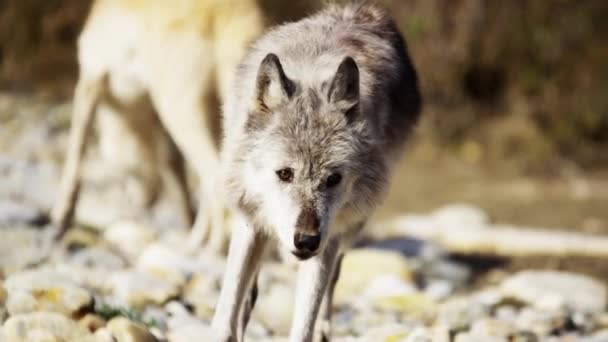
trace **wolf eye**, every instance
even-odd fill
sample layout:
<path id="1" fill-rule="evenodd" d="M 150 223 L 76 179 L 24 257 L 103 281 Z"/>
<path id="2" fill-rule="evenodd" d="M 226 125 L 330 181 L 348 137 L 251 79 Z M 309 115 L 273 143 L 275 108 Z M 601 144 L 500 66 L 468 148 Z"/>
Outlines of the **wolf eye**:
<path id="1" fill-rule="evenodd" d="M 333 187 L 337 185 L 341 182 L 342 178 L 342 175 L 338 173 L 334 173 L 330 175 L 329 175 L 326 181 L 326 186 L 329 188 Z"/>
<path id="2" fill-rule="evenodd" d="M 284 182 L 290 183 L 293 179 L 293 169 L 289 168 L 285 168 L 277 171 L 276 172 L 277 175 L 280 180 Z"/>

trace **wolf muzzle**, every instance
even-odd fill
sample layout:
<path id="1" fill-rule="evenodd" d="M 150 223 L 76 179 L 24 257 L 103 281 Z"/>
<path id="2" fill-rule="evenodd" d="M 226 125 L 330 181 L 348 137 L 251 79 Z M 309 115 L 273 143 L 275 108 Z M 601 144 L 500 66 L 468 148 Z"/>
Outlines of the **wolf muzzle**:
<path id="1" fill-rule="evenodd" d="M 306 208 L 301 211 L 298 217 L 296 224 L 294 238 L 294 244 L 296 251 L 292 253 L 301 259 L 306 259 L 314 255 L 318 250 L 321 243 L 320 220 L 315 210 L 311 208 Z"/>

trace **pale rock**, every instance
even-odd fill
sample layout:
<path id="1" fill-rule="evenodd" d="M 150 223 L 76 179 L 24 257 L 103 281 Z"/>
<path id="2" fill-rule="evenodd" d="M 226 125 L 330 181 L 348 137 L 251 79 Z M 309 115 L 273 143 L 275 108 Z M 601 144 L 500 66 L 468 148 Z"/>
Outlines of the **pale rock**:
<path id="1" fill-rule="evenodd" d="M 92 335 L 87 330 L 78 325 L 78 323 L 58 313 L 41 311 L 30 313 L 13 315 L 3 324 L 3 330 L 6 341 L 15 342 L 31 342 L 43 337 L 47 338 L 46 341 L 53 341 L 53 339 L 64 342 L 80 342 Z"/>
<path id="2" fill-rule="evenodd" d="M 183 293 L 183 299 L 194 306 L 194 310 L 196 315 L 201 318 L 210 319 L 212 318 L 219 295 L 220 282 L 219 278 L 213 277 L 206 274 L 196 273 L 190 280 L 185 287 Z"/>
<path id="3" fill-rule="evenodd" d="M 112 224 L 104 233 L 104 238 L 118 249 L 131 260 L 135 260 L 149 243 L 153 241 L 155 237 L 155 233 L 151 228 L 135 222 L 125 221 Z"/>
<path id="4" fill-rule="evenodd" d="M 95 331 L 93 335 L 93 340 L 90 341 L 92 342 L 117 342 L 112 335 L 111 331 L 104 327 Z"/>
<path id="5" fill-rule="evenodd" d="M 565 309 L 580 312 L 598 313 L 606 310 L 607 300 L 607 290 L 604 284 L 592 278 L 574 273 L 555 271 L 522 271 L 505 280 L 502 284 L 501 288 L 504 295 L 530 304 L 542 310 L 553 311 Z"/>
<path id="6" fill-rule="evenodd" d="M 593 319 L 593 321 L 594 325 L 602 329 L 607 329 L 608 331 L 608 312 L 604 312 L 593 316 L 595 317 Z"/>
<path id="7" fill-rule="evenodd" d="M 497 287 L 487 287 L 483 289 L 476 292 L 471 295 L 471 300 L 486 306 L 491 307 L 499 305 L 504 298 L 502 291 Z"/>
<path id="8" fill-rule="evenodd" d="M 463 264 L 447 260 L 437 260 L 437 261 L 429 263 L 423 266 L 421 273 L 430 280 L 447 280 L 455 287 L 461 287 L 467 284 L 471 276 L 471 269 L 467 266 Z"/>
<path id="9" fill-rule="evenodd" d="M 439 306 L 437 321 L 441 324 L 448 326 L 452 329 L 457 330 L 468 328 L 473 322 L 489 315 L 490 311 L 490 307 L 471 299 L 471 297 L 465 296 L 457 296 L 448 299 Z"/>
<path id="10" fill-rule="evenodd" d="M 389 342 L 394 341 L 410 341 L 406 339 L 412 332 L 412 327 L 410 326 L 399 324 L 388 324 L 379 326 L 370 329 L 362 336 L 357 340 L 362 342 L 367 341 L 385 341 Z M 422 342 L 431 342 L 430 338 L 428 339 L 420 339 L 422 340 L 412 339 L 411 341 Z"/>
<path id="11" fill-rule="evenodd" d="M 295 286 L 295 280 L 297 277 L 297 265 L 292 265 L 288 263 L 280 262 L 268 262 L 259 270 L 257 281 L 259 292 L 262 293 L 267 292 L 274 283 L 278 282 L 289 285 Z"/>
<path id="12" fill-rule="evenodd" d="M 432 264 L 432 263 L 444 260 L 448 257 L 446 250 L 442 247 L 435 243 L 428 241 L 424 241 L 419 251 L 419 255 L 416 255 L 416 259 L 418 259 L 422 262 L 426 264 Z"/>
<path id="13" fill-rule="evenodd" d="M 355 318 L 355 312 L 351 306 L 342 306 L 338 308 L 334 307 L 332 314 L 332 334 L 335 336 L 340 336 L 349 335 L 353 333 L 353 328 L 354 326 L 353 321 Z"/>
<path id="14" fill-rule="evenodd" d="M 593 316 L 592 314 L 586 314 L 578 312 L 574 312 L 569 316 L 564 317 L 564 320 L 562 320 L 562 326 L 566 326 L 570 324 L 569 321 L 575 325 L 579 331 L 591 331 L 597 329 L 594 323 Z"/>
<path id="15" fill-rule="evenodd" d="M 402 342 L 448 342 L 446 341 L 441 341 L 436 339 L 435 333 L 428 329 L 424 327 L 417 327 L 408 334 L 408 336 Z"/>
<path id="16" fill-rule="evenodd" d="M 195 323 L 183 326 L 180 330 L 173 330 L 168 333 L 167 337 L 169 342 L 180 342 L 203 341 L 212 341 L 212 331 L 210 327 L 201 323 Z"/>
<path id="17" fill-rule="evenodd" d="M 349 334 L 360 335 L 364 335 L 368 333 L 370 329 L 372 329 L 383 326 L 394 325 L 403 325 L 401 317 L 393 312 L 389 312 L 380 310 L 374 310 L 372 307 L 367 309 L 362 309 L 357 311 L 350 323 L 349 329 Z"/>
<path id="18" fill-rule="evenodd" d="M 158 337 L 162 335 L 161 331 L 166 329 L 166 323 L 169 317 L 169 313 L 160 307 L 151 305 L 146 307 L 141 313 L 141 320 L 144 322 L 150 322 L 150 330 L 154 335 Z"/>
<path id="19" fill-rule="evenodd" d="M 9 226 L 23 224 L 35 224 L 43 222 L 45 221 L 44 215 L 38 208 L 22 203 L 11 200 L 2 199 L 4 200 L 0 200 L 0 226 Z"/>
<path id="20" fill-rule="evenodd" d="M 582 336 L 578 333 L 562 333 L 562 334 L 555 336 L 549 336 L 545 337 L 540 341 L 545 342 L 581 342 L 582 338 Z M 524 339 L 513 339 L 514 342 L 527 342 L 532 341 L 536 342 L 538 340 Z M 606 341 L 602 341 L 600 342 L 604 342 Z"/>
<path id="21" fill-rule="evenodd" d="M 518 330 L 535 332 L 537 335 L 544 336 L 548 334 L 553 329 L 554 323 L 564 318 L 564 313 L 559 311 L 551 312 L 544 310 L 540 310 L 533 307 L 523 307 L 514 322 Z"/>
<path id="22" fill-rule="evenodd" d="M 269 338 L 264 340 L 264 342 L 289 342 L 289 340 L 287 337 L 281 336 L 272 336 L 274 337 L 269 337 Z M 350 339 L 352 340 L 342 341 L 336 341 L 339 342 L 353 342 L 354 340 Z"/>
<path id="23" fill-rule="evenodd" d="M 209 279 L 213 277 L 219 279 L 221 276 L 221 268 L 217 267 L 214 262 L 206 262 L 210 260 L 198 260 L 181 252 L 177 249 L 163 243 L 153 243 L 146 247 L 138 259 L 137 264 L 138 269 L 146 270 L 148 273 L 159 276 L 165 279 L 170 280 L 181 286 L 184 285 L 186 278 L 194 274 L 205 274 Z"/>
<path id="24" fill-rule="evenodd" d="M 608 329 L 603 329 L 595 332 L 590 336 L 580 339 L 581 342 L 604 342 L 608 341 Z"/>
<path id="25" fill-rule="evenodd" d="M 480 208 L 465 204 L 452 204 L 440 208 L 434 211 L 432 214 L 436 224 L 440 230 L 444 230 L 461 233 L 461 231 L 481 229 L 487 228 L 489 223 L 489 216 L 482 210 Z"/>
<path id="26" fill-rule="evenodd" d="M 511 323 L 508 322 L 490 318 L 483 318 L 475 321 L 471 326 L 470 333 L 481 336 L 495 337 L 499 337 L 506 338 L 510 335 L 514 333 L 516 330 L 515 326 Z"/>
<path id="27" fill-rule="evenodd" d="M 170 284 L 176 287 L 182 288 L 186 283 L 187 278 L 184 274 L 177 270 L 168 268 L 156 267 L 150 267 L 143 269 L 138 267 L 138 271 L 149 275 L 155 278 L 165 281 Z"/>
<path id="28" fill-rule="evenodd" d="M 38 264 L 49 255 L 51 247 L 53 243 L 50 234 L 42 230 L 22 227 L 16 228 L 4 228 L 0 229 L 0 274 L 9 275 L 19 271 L 31 265 Z"/>
<path id="29" fill-rule="evenodd" d="M 202 341 L 211 341 L 213 336 L 211 328 L 208 324 L 187 314 L 182 315 L 177 315 L 168 319 L 168 329 L 167 338 L 169 342 L 179 342 Z"/>
<path id="30" fill-rule="evenodd" d="M 106 321 L 101 317 L 97 315 L 89 313 L 88 313 L 78 321 L 79 325 L 91 332 L 95 332 L 106 325 Z"/>
<path id="31" fill-rule="evenodd" d="M 373 280 L 377 277 L 387 275 L 392 275 L 406 282 L 410 282 L 414 279 L 406 258 L 399 253 L 392 251 L 367 248 L 362 249 L 355 249 L 346 253 L 342 262 L 340 277 L 335 289 L 335 299 L 336 303 L 345 303 L 360 295 L 364 289 L 368 287 Z"/>
<path id="32" fill-rule="evenodd" d="M 38 329 L 35 329 L 28 331 L 27 335 L 28 341 L 29 342 L 61 342 L 59 338 L 54 334 L 46 330 Z"/>
<path id="33" fill-rule="evenodd" d="M 385 275 L 381 275 L 371 280 L 368 286 L 363 290 L 363 296 L 367 299 L 373 300 L 385 297 L 403 296 L 417 293 L 418 291 L 415 285 L 410 282 L 406 282 L 401 278 L 391 274 L 387 274 Z"/>
<path id="34" fill-rule="evenodd" d="M 156 242 L 147 246 L 140 255 L 137 261 L 137 266 L 142 269 L 153 268 L 173 269 L 188 274 L 197 271 L 198 266 L 193 258 L 181 252 L 179 249 L 173 248 L 161 242 Z"/>
<path id="35" fill-rule="evenodd" d="M 58 274 L 68 279 L 82 287 L 104 294 L 110 291 L 110 286 L 108 282 L 109 276 L 113 271 L 100 268 L 93 268 L 75 265 L 70 263 L 61 262 L 54 265 L 51 269 Z"/>
<path id="36" fill-rule="evenodd" d="M 168 247 L 172 249 L 179 249 L 181 253 L 191 255 L 184 250 L 184 246 L 187 246 L 191 239 L 191 232 L 190 227 L 185 227 L 183 228 L 171 226 L 171 228 L 166 230 L 162 230 L 159 235 L 157 241 Z"/>
<path id="37" fill-rule="evenodd" d="M 517 331 L 512 334 L 507 338 L 509 338 L 508 342 L 535 342 L 539 341 L 539 337 L 533 332 L 529 331 Z M 550 337 L 547 341 L 548 342 L 550 341 Z M 540 341 L 545 341 L 544 339 Z M 579 340 L 575 340 L 573 341 L 577 341 Z M 562 341 L 560 342 L 564 342 L 566 341 Z M 568 341 L 570 340 L 565 340 Z"/>
<path id="38" fill-rule="evenodd" d="M 170 282 L 136 270 L 122 270 L 111 275 L 108 281 L 113 294 L 116 298 L 130 306 L 138 307 L 142 307 L 148 304 L 152 304 L 161 305 L 171 298 L 179 295 L 179 287 Z"/>
<path id="39" fill-rule="evenodd" d="M 441 324 L 437 324 L 433 326 L 432 331 L 433 335 L 432 341 L 435 342 L 451 342 L 452 340 L 451 333 L 452 333 L 451 329 L 447 325 Z"/>
<path id="40" fill-rule="evenodd" d="M 404 295 L 389 296 L 376 299 L 373 303 L 374 307 L 383 311 L 400 313 L 408 317 L 413 317 L 422 320 L 429 320 L 435 317 L 437 308 L 437 304 L 430 298 L 422 293 L 418 292 Z"/>
<path id="41" fill-rule="evenodd" d="M 246 338 L 244 339 L 247 341 L 262 341 L 267 340 L 270 336 L 270 331 L 261 323 L 253 319 L 249 321 L 245 334 Z"/>
<path id="42" fill-rule="evenodd" d="M 107 325 L 107 329 L 111 332 L 114 338 L 119 342 L 157 342 L 158 340 L 154 335 L 149 332 L 146 328 L 124 317 L 115 317 L 109 321 Z"/>
<path id="43" fill-rule="evenodd" d="M 169 302 L 164 306 L 164 311 L 171 317 L 186 317 L 191 316 L 191 314 L 189 310 L 182 303 L 178 301 L 173 300 Z"/>
<path id="44" fill-rule="evenodd" d="M 502 305 L 495 309 L 495 318 L 504 321 L 512 322 L 517 318 L 518 312 L 516 307 L 511 305 Z"/>
<path id="45" fill-rule="evenodd" d="M 54 271 L 41 269 L 42 270 L 31 270 L 12 275 L 6 280 L 5 285 L 8 292 L 7 309 L 11 315 L 36 311 L 51 311 L 61 313 L 67 315 L 71 315 L 83 308 L 92 303 L 92 297 L 88 291 L 80 287 L 70 279 Z"/>
<path id="46" fill-rule="evenodd" d="M 61 243 L 68 250 L 77 250 L 86 249 L 90 247 L 95 246 L 99 243 L 100 237 L 98 233 L 90 229 L 86 229 L 77 227 L 72 227 L 74 228 L 69 229 L 63 237 Z"/>
<path id="47" fill-rule="evenodd" d="M 103 269 L 108 270 L 115 270 L 122 269 L 127 265 L 124 259 L 108 250 L 100 247 L 88 247 L 77 251 L 68 259 L 69 263 L 82 267 Z"/>
<path id="48" fill-rule="evenodd" d="M 287 335 L 291 326 L 294 303 L 294 291 L 293 287 L 277 283 L 272 285 L 269 292 L 259 295 L 252 316 L 275 334 L 283 335 Z"/>
<path id="49" fill-rule="evenodd" d="M 505 342 L 505 338 L 503 337 L 495 337 L 483 335 L 478 335 L 468 332 L 462 332 L 457 334 L 454 340 L 456 342 Z"/>
<path id="50" fill-rule="evenodd" d="M 2 142 L 3 138 L 11 136 L 5 128 L 4 123 L 7 122 L 0 119 L 3 123 L 0 143 L 2 146 L 2 155 L 0 155 L 0 171 L 3 175 L 0 178 L 0 198 L 19 198 L 22 202 L 34 205 L 39 208 L 49 208 L 56 196 L 57 168 L 47 163 L 32 163 L 30 158 L 25 157 L 23 149 L 24 142 L 23 139 L 11 139 L 11 144 L 19 148 L 15 150 L 14 158 L 10 157 L 5 149 L 6 145 Z M 40 136 L 38 129 L 34 129 L 30 124 L 27 130 L 29 136 Z M 41 223 L 40 219 L 37 223 Z"/>
<path id="51" fill-rule="evenodd" d="M 88 169 L 82 173 L 86 181 L 90 184 L 101 185 L 101 186 L 86 188 L 82 191 L 78 201 L 78 209 L 75 213 L 75 221 L 80 222 L 85 225 L 91 227 L 101 230 L 127 218 L 132 219 L 143 219 L 142 211 L 143 207 L 139 207 L 125 193 L 124 188 L 106 179 L 92 179 L 91 170 L 97 170 L 98 173 L 108 175 L 113 173 L 107 171 L 108 165 L 91 157 L 84 165 Z"/>
<path id="52" fill-rule="evenodd" d="M 162 328 L 154 326 L 152 326 L 149 331 L 157 340 L 162 341 L 167 341 L 166 332 L 165 333 L 166 327 Z"/>
<path id="53" fill-rule="evenodd" d="M 426 240 L 434 240 L 440 237 L 440 232 L 436 226 L 436 220 L 432 217 L 428 215 L 417 215 L 409 214 L 400 216 L 387 222 L 382 222 L 377 225 L 379 225 L 378 229 L 369 229 L 377 239 L 386 238 L 384 235 L 411 236 Z M 388 231 L 385 234 L 384 231 Z"/>
<path id="54" fill-rule="evenodd" d="M 442 300 L 446 298 L 453 293 L 454 289 L 454 285 L 450 281 L 444 280 L 433 280 L 425 287 L 424 292 L 428 297 L 436 301 Z"/>

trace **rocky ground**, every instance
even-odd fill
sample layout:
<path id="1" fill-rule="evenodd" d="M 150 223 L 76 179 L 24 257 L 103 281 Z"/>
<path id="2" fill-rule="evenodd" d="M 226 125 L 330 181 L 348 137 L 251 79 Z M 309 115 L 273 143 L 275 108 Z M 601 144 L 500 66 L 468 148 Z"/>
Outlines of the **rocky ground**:
<path id="1" fill-rule="evenodd" d="M 188 232 L 170 218 L 171 209 L 160 210 L 153 220 L 134 217 L 113 222 L 112 217 L 121 216 L 120 195 L 89 188 L 79 209 L 79 222 L 85 222 L 69 233 L 61 244 L 53 245 L 48 230 L 40 228 L 43 216 L 40 211 L 49 209 L 56 192 L 58 166 L 65 138 L 67 103 L 50 106 L 41 100 L 1 95 L 0 100 L 0 331 L 0 341 L 208 341 L 210 335 L 209 324 L 219 292 L 225 260 L 199 249 L 188 251 Z M 486 269 L 481 282 L 477 265 L 455 258 L 446 245 L 406 234 L 405 230 L 391 229 L 382 239 L 369 240 L 346 255 L 337 287 L 333 320 L 335 341 L 580 341 L 593 342 L 608 341 L 607 289 L 603 281 L 571 271 Z M 270 258 L 264 265 L 259 278 L 259 296 L 247 334 L 247 341 L 284 341 L 290 325 L 294 291 L 294 265 Z M 477 230 L 490 231 L 494 228 L 483 211 L 470 206 L 452 205 L 412 218 L 401 224 L 414 233 L 417 227 L 449 227 L 455 236 Z M 383 222 L 373 228 L 382 230 Z"/>
<path id="2" fill-rule="evenodd" d="M 3 278 L 0 287 L 0 317 L 3 321 L 3 341 L 200 341 L 209 339 L 209 324 L 220 287 L 225 260 L 202 252 L 188 253 L 184 251 L 188 235 L 185 230 L 160 231 L 146 225 L 125 221 L 110 225 L 102 234 L 84 228 L 72 231 L 61 246 L 52 248 L 45 231 L 27 226 L 5 225 L 0 231 L 0 268 Z M 498 271 L 481 288 L 468 288 L 474 274 L 469 266 L 454 261 L 438 246 L 413 240 L 396 239 L 351 250 L 344 259 L 342 276 L 337 286 L 335 312 L 333 318 L 336 341 L 608 341 L 607 297 L 605 284 L 590 277 L 568 272 L 532 270 L 509 274 Z M 247 334 L 249 341 L 281 341 L 287 333 L 291 318 L 295 271 L 293 265 L 270 260 L 264 266 L 259 277 L 260 295 Z M 26 208 L 13 205 L 13 210 L 19 209 L 25 212 Z"/>

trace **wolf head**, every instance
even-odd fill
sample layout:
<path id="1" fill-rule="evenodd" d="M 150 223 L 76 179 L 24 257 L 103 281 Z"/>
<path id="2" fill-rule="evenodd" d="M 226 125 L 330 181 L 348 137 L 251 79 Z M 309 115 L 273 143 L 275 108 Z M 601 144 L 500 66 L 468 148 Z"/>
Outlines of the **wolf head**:
<path id="1" fill-rule="evenodd" d="M 244 143 L 240 174 L 243 190 L 239 200 L 241 205 L 286 248 L 300 259 L 307 259 L 322 250 L 330 236 L 339 233 L 340 225 L 355 217 L 358 210 L 370 204 L 372 196 L 382 187 L 384 166 L 374 151 L 374 145 L 369 133 L 368 125 L 360 118 L 359 69 L 352 57 L 345 57 L 325 82 L 311 84 L 288 78 L 278 57 L 269 53 L 261 63 L 258 70 L 255 89 L 255 103 L 249 113 L 245 127 L 247 139 Z"/>

